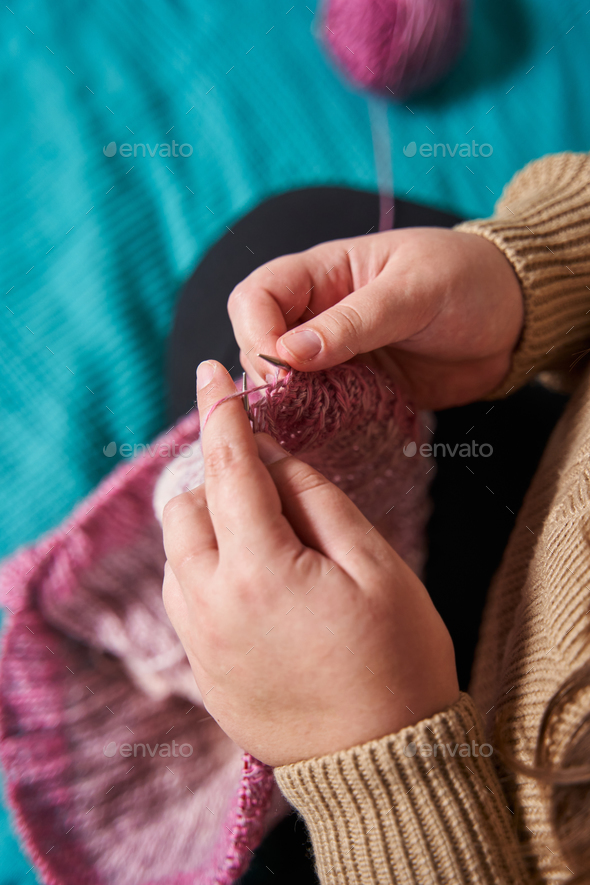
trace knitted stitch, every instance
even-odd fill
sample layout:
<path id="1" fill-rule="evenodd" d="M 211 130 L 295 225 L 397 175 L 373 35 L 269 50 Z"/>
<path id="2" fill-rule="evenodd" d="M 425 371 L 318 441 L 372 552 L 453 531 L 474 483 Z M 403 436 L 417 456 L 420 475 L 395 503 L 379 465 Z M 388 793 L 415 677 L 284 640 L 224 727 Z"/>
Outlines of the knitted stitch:
<path id="1" fill-rule="evenodd" d="M 228 885 L 242 874 L 265 831 L 288 807 L 276 797 L 271 769 L 241 752 L 205 711 L 185 654 L 164 610 L 161 595 L 164 560 L 162 533 L 151 504 L 158 512 L 183 483 L 202 481 L 203 469 L 199 438 L 199 416 L 195 410 L 133 462 L 123 461 L 58 531 L 6 563 L 0 575 L 0 592 L 11 601 L 0 670 L 0 754 L 6 775 L 7 791 L 21 835 L 44 881 L 53 885 L 189 885 Z M 432 465 L 420 456 L 405 457 L 403 447 L 423 440 L 423 422 L 390 380 L 364 366 L 351 364 L 313 375 L 295 373 L 260 396 L 252 406 L 254 429 L 265 429 L 292 451 L 313 463 L 348 492 L 417 569 L 424 556 L 423 531 L 428 512 L 427 487 Z M 172 444 L 192 446 L 192 457 L 171 459 Z"/>
<path id="2" fill-rule="evenodd" d="M 279 387 L 253 405 L 254 430 L 268 432 L 290 452 L 313 466 L 344 491 L 416 572 L 420 573 L 425 559 L 426 551 L 422 534 L 430 511 L 427 493 L 428 483 L 433 475 L 434 461 L 412 453 L 431 433 L 399 390 L 385 376 L 359 364 L 352 363 L 336 367 L 328 372 L 291 373 L 292 382 Z"/>

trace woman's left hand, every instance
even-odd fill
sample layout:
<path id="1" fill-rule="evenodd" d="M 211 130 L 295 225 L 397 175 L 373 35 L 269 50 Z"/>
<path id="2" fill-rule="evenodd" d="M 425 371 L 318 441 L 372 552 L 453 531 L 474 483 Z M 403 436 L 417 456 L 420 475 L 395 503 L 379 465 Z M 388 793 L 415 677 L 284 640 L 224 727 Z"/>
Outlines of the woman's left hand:
<path id="1" fill-rule="evenodd" d="M 168 559 L 163 589 L 166 609 L 187 653 L 207 709 L 231 738 L 261 761 L 276 766 L 341 750 L 397 731 L 454 703 L 459 696 L 452 641 L 423 584 L 345 495 L 311 467 L 289 455 L 266 434 L 253 435 L 240 398 L 221 404 L 210 416 L 202 433 L 206 484 L 169 502 L 164 511 L 164 540 Z M 201 415 L 206 416 L 218 400 L 236 391 L 223 365 L 209 361 L 198 368 L 198 398 Z"/>

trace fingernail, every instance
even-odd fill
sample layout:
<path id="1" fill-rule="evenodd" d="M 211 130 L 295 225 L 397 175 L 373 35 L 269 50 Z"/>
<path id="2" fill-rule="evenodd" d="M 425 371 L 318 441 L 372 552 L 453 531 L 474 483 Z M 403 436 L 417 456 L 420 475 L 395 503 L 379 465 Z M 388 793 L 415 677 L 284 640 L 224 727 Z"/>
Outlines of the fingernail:
<path id="1" fill-rule="evenodd" d="M 298 361 L 308 361 L 317 355 L 321 349 L 321 341 L 318 335 L 314 331 L 308 330 L 292 331 L 281 338 L 281 343 Z"/>
<path id="2" fill-rule="evenodd" d="M 200 390 L 208 384 L 213 378 L 216 369 L 216 365 L 208 361 L 205 361 L 200 363 L 197 369 L 197 390 Z"/>
<path id="3" fill-rule="evenodd" d="M 255 434 L 255 438 L 258 448 L 259 457 L 264 464 L 271 464 L 288 457 L 288 453 L 273 439 L 268 435 L 263 433 Z"/>

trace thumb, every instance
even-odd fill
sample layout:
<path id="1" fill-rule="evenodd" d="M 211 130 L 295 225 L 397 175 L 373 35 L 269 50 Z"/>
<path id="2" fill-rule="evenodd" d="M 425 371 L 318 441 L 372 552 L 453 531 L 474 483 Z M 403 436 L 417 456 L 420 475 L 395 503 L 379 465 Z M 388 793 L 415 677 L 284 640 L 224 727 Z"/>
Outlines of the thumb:
<path id="1" fill-rule="evenodd" d="M 416 332 L 415 313 L 410 299 L 398 296 L 392 292 L 392 286 L 384 280 L 376 280 L 345 297 L 339 302 L 305 323 L 287 332 L 278 339 L 276 346 L 278 356 L 294 368 L 303 371 L 314 371 L 328 368 L 346 361 L 360 353 L 366 353 L 383 346 L 404 340 Z"/>

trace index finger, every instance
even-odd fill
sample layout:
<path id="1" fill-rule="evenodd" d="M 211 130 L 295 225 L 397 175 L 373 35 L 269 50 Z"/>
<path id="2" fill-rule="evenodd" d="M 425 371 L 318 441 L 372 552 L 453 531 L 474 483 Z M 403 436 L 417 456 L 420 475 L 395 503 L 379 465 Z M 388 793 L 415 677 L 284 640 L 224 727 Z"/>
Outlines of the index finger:
<path id="1" fill-rule="evenodd" d="M 285 359 L 277 353 L 276 342 L 287 331 L 298 324 L 309 320 L 350 293 L 352 285 L 350 264 L 347 257 L 354 241 L 339 240 L 319 245 L 303 252 L 282 256 L 260 267 L 234 288 L 228 300 L 228 311 L 240 349 L 259 379 L 264 379 L 269 370 L 268 364 L 258 357 L 260 353 Z"/>
<path id="2" fill-rule="evenodd" d="M 223 366 L 214 360 L 200 363 L 197 372 L 198 404 L 202 420 L 202 441 L 205 469 L 205 488 L 208 508 L 210 512 L 220 553 L 237 547 L 246 556 L 259 553 L 281 545 L 300 545 L 288 523 L 282 515 L 280 498 L 270 475 L 261 460 L 241 397 L 230 399 L 218 405 L 219 401 L 236 394 L 235 384 Z"/>

